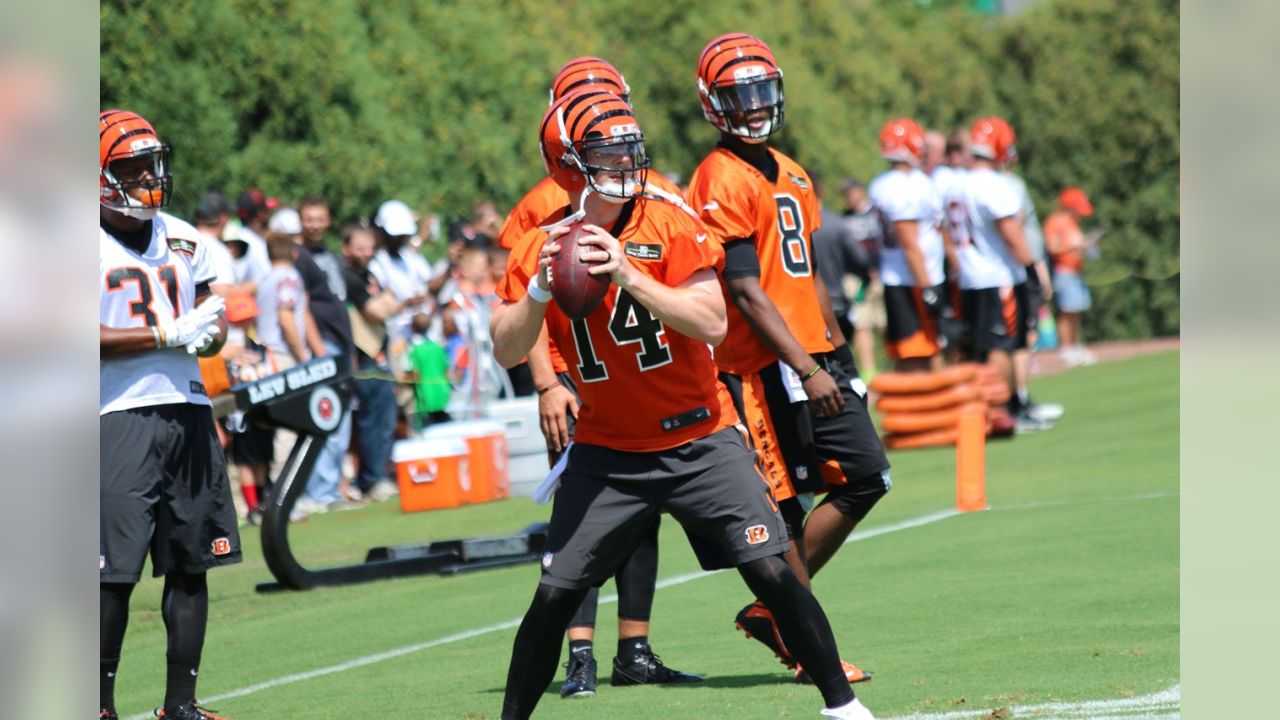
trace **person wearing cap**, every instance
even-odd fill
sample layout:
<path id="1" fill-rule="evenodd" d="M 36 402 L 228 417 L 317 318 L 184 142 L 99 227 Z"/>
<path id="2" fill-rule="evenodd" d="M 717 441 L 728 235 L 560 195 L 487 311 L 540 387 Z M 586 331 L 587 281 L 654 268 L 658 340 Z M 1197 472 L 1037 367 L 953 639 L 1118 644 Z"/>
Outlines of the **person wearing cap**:
<path id="1" fill-rule="evenodd" d="M 267 198 L 262 191 L 255 187 L 250 187 L 240 194 L 237 200 L 236 208 L 238 217 L 242 225 L 255 237 L 261 240 L 267 231 L 269 219 L 272 213 L 279 205 L 279 201 L 275 198 Z"/>
<path id="2" fill-rule="evenodd" d="M 1093 216 L 1094 209 L 1086 193 L 1078 187 L 1068 187 L 1061 192 L 1058 199 L 1058 209 L 1047 218 L 1044 225 L 1045 244 L 1052 262 L 1052 278 L 1058 312 L 1056 320 L 1061 344 L 1060 359 L 1067 366 L 1092 365 L 1096 360 L 1083 344 L 1081 337 L 1081 315 L 1091 308 L 1091 296 L 1083 278 L 1085 251 L 1098 237 L 1083 235 L 1079 225 L 1081 218 Z"/>
<path id="3" fill-rule="evenodd" d="M 215 271 L 215 280 L 210 287 L 211 291 L 226 298 L 235 292 L 235 277 L 234 260 L 229 249 L 221 240 L 221 235 L 230 215 L 230 206 L 219 192 L 207 192 L 201 196 L 197 202 L 194 219 L 194 227 L 203 237 L 208 247 Z"/>
<path id="4" fill-rule="evenodd" d="M 306 342 L 313 357 L 334 356 L 350 357 L 353 349 L 352 331 L 345 301 L 345 284 L 341 289 L 341 295 L 335 293 L 330 276 L 318 264 L 311 248 L 303 239 L 307 234 L 301 212 L 291 207 L 282 207 L 273 214 L 268 224 L 270 231 L 290 235 L 295 245 L 294 267 L 301 278 L 307 301 Z M 298 500 L 295 509 L 299 514 L 313 514 L 333 509 L 350 509 L 358 506 L 340 496 L 338 489 L 342 476 L 342 464 L 350 442 L 351 420 L 349 411 L 343 417 L 338 427 L 326 438 L 325 445 L 315 464 L 304 493 Z M 322 244 L 327 222 L 319 230 Z M 308 212 L 315 205 L 315 199 L 309 199 Z M 317 232 L 313 216 L 313 236 Z"/>
<path id="5" fill-rule="evenodd" d="M 379 207 L 374 219 L 374 226 L 379 236 L 381 247 L 369 264 L 369 269 L 383 287 L 391 291 L 407 307 L 386 321 L 389 342 L 393 354 L 398 354 L 397 347 L 406 346 L 412 334 L 412 319 L 415 314 L 430 314 L 432 295 L 429 285 L 433 278 L 432 270 L 424 257 L 413 249 L 410 241 L 418 232 L 418 224 L 412 211 L 403 201 L 393 199 L 385 202 Z"/>

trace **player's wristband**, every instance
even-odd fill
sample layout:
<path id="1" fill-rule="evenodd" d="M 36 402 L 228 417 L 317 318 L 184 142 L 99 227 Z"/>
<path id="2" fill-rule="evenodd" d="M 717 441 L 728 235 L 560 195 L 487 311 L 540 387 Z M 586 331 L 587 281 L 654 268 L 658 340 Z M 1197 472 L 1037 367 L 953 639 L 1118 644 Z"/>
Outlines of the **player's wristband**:
<path id="1" fill-rule="evenodd" d="M 815 367 L 806 374 L 802 376 L 802 381 L 806 381 L 810 379 L 816 375 L 821 369 L 821 364 L 815 366 Z"/>
<path id="2" fill-rule="evenodd" d="M 527 291 L 532 300 L 540 304 L 546 304 L 552 299 L 552 295 L 550 291 L 542 289 L 538 284 L 536 275 L 529 283 Z"/>
<path id="3" fill-rule="evenodd" d="M 536 395 L 541 396 L 552 389 L 553 389 L 562 385 L 558 380 L 545 387 L 536 390 Z"/>
<path id="4" fill-rule="evenodd" d="M 150 328 L 153 334 L 155 341 L 157 349 L 164 349 L 165 347 L 164 340 L 159 329 L 155 326 L 151 326 Z"/>

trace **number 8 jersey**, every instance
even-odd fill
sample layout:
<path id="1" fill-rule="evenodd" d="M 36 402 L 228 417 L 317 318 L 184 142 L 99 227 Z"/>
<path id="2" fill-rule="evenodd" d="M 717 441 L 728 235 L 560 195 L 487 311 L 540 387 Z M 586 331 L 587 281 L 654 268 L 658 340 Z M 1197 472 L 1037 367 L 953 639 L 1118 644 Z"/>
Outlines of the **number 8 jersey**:
<path id="1" fill-rule="evenodd" d="M 615 285 L 611 285 L 600 305 L 583 320 L 571 321 L 551 300 L 544 315 L 549 336 L 565 360 L 582 401 L 575 430 L 575 442 L 631 452 L 652 452 L 676 447 L 739 422 L 726 388 L 718 380 L 709 345 L 664 327 L 647 309 Z M 722 259 L 722 249 L 697 218 L 670 202 L 643 197 L 628 202 L 614 228 L 606 228 L 617 238 L 627 260 L 646 275 L 668 286 L 677 286 L 702 269 L 713 269 Z M 497 290 L 500 299 L 515 304 L 525 295 L 547 233 L 535 228 L 516 242 Z M 552 223 L 565 215 L 562 209 L 546 221 Z"/>
<path id="2" fill-rule="evenodd" d="M 191 226 L 170 216 L 160 215 L 151 220 L 151 241 L 146 251 L 140 255 L 129 249 L 104 229 L 100 227 L 100 324 L 112 328 L 154 327 L 162 318 L 172 319 L 193 309 L 197 286 L 211 282 L 215 273 L 202 236 Z M 197 358 L 179 347 L 100 360 L 100 415 L 131 408 L 180 403 L 211 405 L 202 383 Z"/>
<path id="3" fill-rule="evenodd" d="M 809 178 L 801 166 L 783 154 L 768 148 L 779 169 L 774 181 L 724 147 L 718 147 L 698 166 L 689 183 L 688 202 L 723 244 L 740 238 L 753 238 L 760 268 L 760 285 L 786 321 L 788 328 L 808 354 L 833 351 L 817 298 L 812 262 L 812 233 L 820 227 L 820 210 Z M 754 373 L 778 358 L 760 342 L 736 305 L 727 299 L 728 333 L 724 342 L 714 350 L 719 369 L 739 376 Z"/>

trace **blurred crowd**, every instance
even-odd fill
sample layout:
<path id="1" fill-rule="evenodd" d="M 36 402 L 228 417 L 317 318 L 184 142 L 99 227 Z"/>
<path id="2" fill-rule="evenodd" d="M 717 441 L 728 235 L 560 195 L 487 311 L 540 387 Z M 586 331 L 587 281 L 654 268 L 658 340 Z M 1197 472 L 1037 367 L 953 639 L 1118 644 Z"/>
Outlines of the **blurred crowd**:
<path id="1" fill-rule="evenodd" d="M 211 290 L 225 299 L 230 334 L 220 355 L 200 361 L 210 396 L 322 356 L 347 358 L 357 379 L 354 406 L 328 440 L 294 512 L 295 520 L 317 512 L 353 508 L 399 494 L 389 462 L 395 439 L 416 436 L 429 425 L 472 414 L 486 398 L 533 394 L 527 370 L 504 371 L 487 354 L 489 312 L 496 301 L 495 286 L 506 266 L 506 253 L 494 242 L 503 220 L 492 202 L 476 203 L 469 218 L 443 230 L 438 216 L 421 216 L 401 200 L 387 200 L 366 218 L 336 228 L 327 201 L 317 196 L 285 201 L 249 187 L 233 203 L 216 191 L 200 196 L 189 229 L 208 241 L 218 274 Z M 269 486 L 294 443 L 293 433 L 246 423 L 241 412 L 231 412 L 218 426 L 240 493 L 236 499 L 242 519 L 258 523 Z M 166 217 L 170 226 L 187 227 L 181 218 Z"/>

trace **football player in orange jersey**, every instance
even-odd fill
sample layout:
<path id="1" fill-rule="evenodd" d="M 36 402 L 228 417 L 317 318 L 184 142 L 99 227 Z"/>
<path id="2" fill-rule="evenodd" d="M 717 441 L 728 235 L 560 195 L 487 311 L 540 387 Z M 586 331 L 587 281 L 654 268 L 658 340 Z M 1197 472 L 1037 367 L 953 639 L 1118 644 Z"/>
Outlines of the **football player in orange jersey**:
<path id="1" fill-rule="evenodd" d="M 657 579 L 659 519 L 656 515 L 651 527 L 642 536 L 633 553 L 621 563 L 615 578 L 618 597 L 618 649 L 612 664 L 611 684 L 616 685 L 695 682 L 703 680 L 699 675 L 677 671 L 664 665 L 649 645 L 650 620 Z M 548 444 L 549 465 L 553 466 L 572 437 L 579 401 L 573 380 L 558 350 L 543 333 L 528 354 L 528 363 L 539 400 L 540 426 Z M 564 698 L 593 696 L 597 685 L 597 666 L 593 644 L 599 588 L 591 587 L 568 627 L 570 656 L 560 694 Z M 542 240 L 539 235 L 528 235 L 554 213 L 571 202 L 568 193 L 548 175 L 530 190 L 510 212 L 499 235 L 499 246 L 514 250 L 517 243 Z M 610 91 L 629 103 L 629 87 L 621 73 L 605 60 L 587 56 L 568 61 L 556 74 L 550 86 L 550 104 L 569 92 L 597 90 Z M 656 174 L 650 174 L 645 185 L 647 193 L 665 192 L 678 199 L 681 193 Z"/>
<path id="2" fill-rule="evenodd" d="M 813 268 L 811 235 L 820 223 L 819 205 L 808 176 L 799 164 L 766 144 L 784 122 L 783 72 L 765 42 L 746 34 L 728 34 L 710 42 L 699 57 L 697 83 L 704 115 L 721 133 L 721 140 L 695 171 L 688 190 L 689 202 L 725 247 L 721 279 L 729 304 L 727 337 L 714 356 L 755 439 L 795 547 L 787 559 L 803 582 L 822 568 L 866 514 L 890 488 L 889 465 L 866 410 L 865 386 L 858 377 L 852 355 L 831 311 L 826 288 Z M 802 682 L 809 678 L 801 661 L 778 638 L 771 606 L 758 600 L 739 612 L 736 625 L 771 648 Z M 827 496 L 806 518 L 800 495 L 823 490 Z M 849 662 L 844 665 L 850 681 L 866 680 L 869 675 Z"/>
<path id="3" fill-rule="evenodd" d="M 867 720 L 872 715 L 858 702 L 844 674 L 825 612 L 780 556 L 786 548 L 785 527 L 755 462 L 727 391 L 717 379 L 710 347 L 720 343 L 726 331 L 724 299 L 714 275 L 722 249 L 685 206 L 643 193 L 648 165 L 643 135 L 628 104 L 612 93 L 589 90 L 564 96 L 551 107 L 541 123 L 541 147 L 548 172 L 572 197 L 582 199 L 552 216 L 560 221 L 512 257 L 498 292 L 503 301 L 491 323 L 495 359 L 504 366 L 514 365 L 528 352 L 544 328 L 561 349 L 582 398 L 574 444 L 563 456 L 539 585 L 515 639 L 501 718 L 508 720 L 528 719 L 553 676 L 564 630 L 588 589 L 609 577 L 659 512 L 667 511 L 681 523 L 704 569 L 736 567 L 750 588 L 773 607 L 786 642 L 812 671 L 830 716 Z M 580 243 L 596 248 L 580 255 L 592 274 L 607 276 L 612 283 L 600 304 L 582 319 L 572 320 L 551 303 L 549 266 L 570 226 L 581 229 Z"/>

